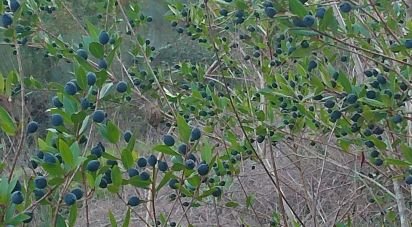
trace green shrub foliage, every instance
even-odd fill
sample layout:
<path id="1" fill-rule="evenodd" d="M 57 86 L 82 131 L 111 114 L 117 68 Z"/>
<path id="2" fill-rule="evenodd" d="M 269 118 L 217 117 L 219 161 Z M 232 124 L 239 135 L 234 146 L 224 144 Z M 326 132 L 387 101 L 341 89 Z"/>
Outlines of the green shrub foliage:
<path id="1" fill-rule="evenodd" d="M 404 2 L 391 0 L 333 2 L 292 0 L 272 1 L 220 0 L 196 1 L 168 0 L 169 11 L 165 17 L 171 24 L 170 29 L 207 52 L 210 57 L 206 62 L 175 62 L 172 66 L 155 63 L 158 51 L 142 30 L 162 19 L 147 15 L 135 1 L 91 1 L 98 15 L 92 17 L 76 17 L 70 9 L 71 1 L 12 0 L 0 5 L 3 44 L 13 46 L 17 64 L 14 71 L 0 77 L 0 95 L 22 101 L 32 91 L 47 89 L 52 98 L 48 111 L 50 121 L 37 123 L 23 110 L 15 114 L 6 106 L 0 106 L 0 127 L 5 138 L 11 138 L 12 144 L 2 144 L 3 153 L 0 165 L 0 226 L 19 225 L 35 219 L 39 207 L 49 207 L 52 226 L 75 226 L 78 208 L 100 191 L 112 192 L 114 197 L 125 188 L 152 192 L 150 199 L 133 194 L 123 200 L 125 208 L 124 225 L 129 225 L 131 212 L 152 202 L 154 210 L 159 190 L 169 190 L 174 198 L 184 196 L 201 206 L 202 201 L 219 201 L 227 189 L 225 180 L 231 182 L 239 176 L 243 162 L 250 161 L 262 166 L 276 195 L 278 184 L 261 147 L 292 146 L 326 146 L 360 158 L 360 162 L 387 173 L 403 186 L 411 183 L 412 150 L 410 142 L 410 101 L 412 36 Z M 150 124 L 161 129 L 163 135 L 149 148 L 150 154 L 142 153 L 139 133 L 120 127 L 112 109 L 126 107 L 137 100 L 139 104 L 154 106 Z M 24 69 L 21 61 L 23 48 L 39 48 L 47 52 L 47 57 L 72 64 L 71 78 L 60 83 L 43 83 Z M 52 26 L 45 26 L 44 19 L 65 15 L 76 27 L 80 45 L 56 33 Z M 284 198 L 286 208 L 292 211 L 292 218 L 283 211 L 275 212 L 270 224 L 277 225 L 282 221 L 303 225 L 305 221 Z M 167 214 L 157 214 L 145 223 L 152 226 L 171 224 Z M 401 223 L 402 212 L 395 213 L 394 223 Z M 32 169 L 35 175 L 23 174 L 22 169 Z M 226 207 L 237 207 L 237 202 L 227 202 Z M 132 63 L 122 60 L 125 55 L 133 59 Z M 110 222 L 115 226 L 113 214 L 109 211 Z M 392 196 L 388 202 L 396 202 Z"/>

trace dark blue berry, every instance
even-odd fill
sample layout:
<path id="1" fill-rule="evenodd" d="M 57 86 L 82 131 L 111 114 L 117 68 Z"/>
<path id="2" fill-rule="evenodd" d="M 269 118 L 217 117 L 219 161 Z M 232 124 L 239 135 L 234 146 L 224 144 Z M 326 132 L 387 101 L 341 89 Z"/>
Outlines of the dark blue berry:
<path id="1" fill-rule="evenodd" d="M 95 146 L 91 149 L 91 154 L 97 156 L 95 157 L 100 158 L 102 156 L 103 152 L 103 149 L 102 148 L 99 144 Z"/>
<path id="2" fill-rule="evenodd" d="M 90 103 L 88 99 L 86 98 L 82 98 L 81 101 L 81 107 L 83 110 L 87 110 L 90 106 Z"/>
<path id="3" fill-rule="evenodd" d="M 11 199 L 12 203 L 16 204 L 20 204 L 23 203 L 24 199 L 23 195 L 21 191 L 16 191 L 11 194 Z"/>
<path id="4" fill-rule="evenodd" d="M 411 185 L 412 183 L 412 175 L 408 175 L 405 180 L 406 184 Z"/>
<path id="5" fill-rule="evenodd" d="M 136 196 L 132 196 L 128 199 L 128 203 L 127 204 L 133 207 L 134 206 L 138 206 L 140 203 L 140 199 Z"/>
<path id="6" fill-rule="evenodd" d="M 177 189 L 179 184 L 179 181 L 178 180 L 173 178 L 173 179 L 170 180 L 168 184 L 170 188 L 175 189 Z"/>
<path id="7" fill-rule="evenodd" d="M 87 60 L 88 56 L 88 54 L 86 50 L 82 49 L 78 49 L 76 52 L 77 56 L 78 56 L 86 60 Z"/>
<path id="8" fill-rule="evenodd" d="M 166 161 L 160 161 L 159 159 L 158 164 L 158 169 L 163 172 L 167 171 L 168 169 L 168 165 Z"/>
<path id="9" fill-rule="evenodd" d="M 123 93 L 127 91 L 127 83 L 124 81 L 120 81 L 117 85 L 116 89 L 119 93 Z"/>
<path id="10" fill-rule="evenodd" d="M 100 188 L 107 188 L 108 183 L 106 178 L 103 177 L 100 182 L 99 185 Z"/>
<path id="11" fill-rule="evenodd" d="M 188 150 L 188 148 L 186 144 L 180 144 L 178 147 L 178 152 L 183 155 L 187 155 L 186 154 Z"/>
<path id="12" fill-rule="evenodd" d="M 165 135 L 163 138 L 163 141 L 165 145 L 169 146 L 173 146 L 175 144 L 175 140 L 174 140 L 173 136 L 169 135 Z"/>
<path id="13" fill-rule="evenodd" d="M 318 8 L 317 8 L 315 16 L 322 19 L 324 17 L 326 10 L 324 7 L 320 7 Z"/>
<path id="14" fill-rule="evenodd" d="M 141 180 L 145 181 L 150 179 L 150 177 L 149 173 L 145 172 L 141 172 L 143 173 L 139 173 L 141 174 L 139 175 Z"/>
<path id="15" fill-rule="evenodd" d="M 383 164 L 383 160 L 379 158 L 377 158 L 376 160 L 375 158 L 374 164 L 377 166 L 381 166 Z"/>
<path id="16" fill-rule="evenodd" d="M 354 94 L 349 94 L 346 99 L 349 104 L 353 104 L 356 103 L 358 97 Z"/>
<path id="17" fill-rule="evenodd" d="M 126 171 L 128 172 L 128 176 L 131 177 L 138 176 L 139 174 L 138 170 L 135 168 L 130 168 Z"/>
<path id="18" fill-rule="evenodd" d="M 76 196 L 76 200 L 78 200 L 82 198 L 83 196 L 83 192 L 80 188 L 76 188 L 72 190 L 71 193 L 72 193 Z"/>
<path id="19" fill-rule="evenodd" d="M 306 27 L 310 27 L 314 25 L 315 21 L 315 17 L 311 15 L 306 15 L 305 17 L 304 15 L 303 22 L 304 23 Z"/>
<path id="20" fill-rule="evenodd" d="M 343 13 L 347 13 L 351 11 L 352 9 L 352 5 L 348 2 L 342 2 L 339 6 L 340 11 L 345 12 Z"/>
<path id="21" fill-rule="evenodd" d="M 86 167 L 88 171 L 94 172 L 98 170 L 100 166 L 100 162 L 97 160 L 90 160 L 87 165 L 87 167 Z"/>
<path id="22" fill-rule="evenodd" d="M 63 117 L 59 114 L 53 114 L 51 117 L 51 124 L 55 127 L 57 127 L 63 125 Z"/>
<path id="23" fill-rule="evenodd" d="M 61 103 L 58 97 L 59 96 L 54 96 L 52 99 L 52 104 L 57 108 L 61 108 L 63 107 L 63 103 Z"/>
<path id="24" fill-rule="evenodd" d="M 195 165 L 195 162 L 191 159 L 187 159 L 189 160 L 186 160 L 185 164 L 186 168 L 190 170 L 194 169 Z"/>
<path id="25" fill-rule="evenodd" d="M 76 201 L 76 195 L 73 193 L 67 193 L 66 195 L 65 193 L 64 200 L 65 204 L 69 206 L 73 205 Z"/>
<path id="26" fill-rule="evenodd" d="M 143 157 L 142 157 L 138 159 L 137 164 L 138 166 L 142 168 L 146 167 L 147 163 L 147 160 Z"/>
<path id="27" fill-rule="evenodd" d="M 3 27 L 7 28 L 9 26 L 13 23 L 13 19 L 11 15 L 6 13 L 7 14 L 3 14 L 2 17 L 2 21 Z"/>
<path id="28" fill-rule="evenodd" d="M 109 34 L 105 31 L 101 31 L 99 35 L 99 42 L 103 45 L 107 44 L 109 42 L 110 38 Z"/>
<path id="29" fill-rule="evenodd" d="M 37 131 L 38 127 L 38 123 L 35 121 L 31 121 L 27 126 L 27 133 L 35 133 Z"/>
<path id="30" fill-rule="evenodd" d="M 105 112 L 102 110 L 96 110 L 93 114 L 93 121 L 98 123 L 102 123 L 104 121 L 105 117 Z"/>
<path id="31" fill-rule="evenodd" d="M 148 164 L 153 167 L 156 165 L 157 161 L 157 157 L 154 155 L 150 155 L 147 160 Z"/>
<path id="32" fill-rule="evenodd" d="M 311 60 L 308 65 L 308 71 L 311 71 L 317 67 L 317 65 L 316 61 L 312 60 Z"/>
<path id="33" fill-rule="evenodd" d="M 366 97 L 370 99 L 375 99 L 376 97 L 376 92 L 372 90 L 368 90 L 366 93 Z"/>
<path id="34" fill-rule="evenodd" d="M 329 109 L 333 108 L 335 106 L 335 102 L 333 100 L 329 99 L 325 101 L 324 106 Z"/>
<path id="35" fill-rule="evenodd" d="M 373 158 L 377 158 L 379 155 L 380 154 L 379 151 L 375 150 L 373 150 L 370 154 L 371 157 Z"/>
<path id="36" fill-rule="evenodd" d="M 47 179 L 43 176 L 36 176 L 34 180 L 35 187 L 39 189 L 43 189 L 47 187 Z"/>
<path id="37" fill-rule="evenodd" d="M 199 140 L 201 136 L 201 131 L 200 129 L 196 127 L 197 128 L 192 129 L 191 134 L 190 140 L 193 141 Z"/>
<path id="38" fill-rule="evenodd" d="M 93 86 L 96 82 L 97 78 L 95 73 L 91 72 L 88 72 L 87 75 L 87 82 L 89 86 Z"/>
<path id="39" fill-rule="evenodd" d="M 124 140 L 128 143 L 130 140 L 132 136 L 132 135 L 131 131 L 126 131 L 123 136 Z"/>
<path id="40" fill-rule="evenodd" d="M 209 166 L 206 164 L 201 164 L 199 165 L 197 170 L 198 170 L 199 175 L 204 176 L 208 174 L 209 170 Z"/>
<path id="41" fill-rule="evenodd" d="M 104 59 L 99 59 L 97 63 L 98 64 L 98 68 L 101 69 L 107 69 L 108 67 L 107 61 Z"/>
<path id="42" fill-rule="evenodd" d="M 267 16 L 271 18 L 272 18 L 277 14 L 277 10 L 273 7 L 269 6 L 270 7 L 265 7 L 264 11 Z"/>
<path id="43" fill-rule="evenodd" d="M 221 189 L 219 188 L 221 187 L 216 187 L 214 191 L 212 192 L 212 196 L 216 197 L 220 197 L 222 193 Z"/>
<path id="44" fill-rule="evenodd" d="M 20 7 L 20 3 L 16 0 L 11 0 L 10 3 L 10 9 L 12 12 L 16 12 Z"/>
<path id="45" fill-rule="evenodd" d="M 75 83 L 73 82 L 69 82 L 64 86 L 64 90 L 67 94 L 71 95 L 75 95 L 77 92 L 77 87 Z"/>
<path id="46" fill-rule="evenodd" d="M 53 164 L 57 163 L 58 159 L 57 161 L 56 155 L 55 157 L 54 155 L 50 153 L 46 153 L 45 152 L 44 157 L 43 159 L 45 163 L 49 164 Z"/>

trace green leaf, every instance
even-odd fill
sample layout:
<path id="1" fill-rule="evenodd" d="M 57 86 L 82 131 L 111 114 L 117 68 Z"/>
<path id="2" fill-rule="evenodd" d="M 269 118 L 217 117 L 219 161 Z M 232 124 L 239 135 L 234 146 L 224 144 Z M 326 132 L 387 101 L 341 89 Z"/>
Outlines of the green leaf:
<path id="1" fill-rule="evenodd" d="M 338 23 L 334 15 L 333 8 L 331 7 L 329 7 L 325 13 L 324 17 L 321 20 L 319 26 L 320 31 L 324 31 L 328 29 L 329 28 L 331 28 L 332 31 L 337 31 L 338 25 Z"/>
<path id="2" fill-rule="evenodd" d="M 130 139 L 130 140 L 127 145 L 126 150 L 131 152 L 135 149 L 134 148 L 136 141 L 136 137 L 135 133 L 132 133 L 132 135 Z"/>
<path id="3" fill-rule="evenodd" d="M 87 80 L 86 71 L 81 67 L 77 67 L 76 71 L 75 69 L 75 74 L 77 83 L 81 89 L 86 90 L 87 90 L 88 86 L 87 84 Z"/>
<path id="4" fill-rule="evenodd" d="M 17 215 L 8 220 L 6 220 L 5 224 L 12 225 L 17 225 L 22 224 L 23 221 L 31 217 L 26 214 L 22 213 L 21 213 Z"/>
<path id="5" fill-rule="evenodd" d="M 10 72 L 7 77 L 6 80 L 6 82 L 5 93 L 7 97 L 11 96 L 13 85 L 14 87 L 14 84 L 18 82 L 16 73 L 14 71 L 10 71 Z"/>
<path id="6" fill-rule="evenodd" d="M 11 136 L 15 135 L 16 131 L 16 126 L 13 119 L 12 118 L 9 114 L 4 108 L 0 106 L 0 126 L 1 128 L 6 134 Z"/>
<path id="7" fill-rule="evenodd" d="M 352 144 L 352 141 L 351 141 L 347 139 L 340 139 L 338 140 L 338 144 L 344 151 L 348 152 L 351 144 Z"/>
<path id="8" fill-rule="evenodd" d="M 169 155 L 176 156 L 180 156 L 180 154 L 166 145 L 156 145 L 153 149 L 153 150 Z"/>
<path id="9" fill-rule="evenodd" d="M 65 164 L 69 165 L 72 169 L 75 165 L 74 158 L 74 156 L 72 152 L 67 144 L 63 139 L 59 139 L 58 145 L 59 147 L 59 151 Z"/>
<path id="10" fill-rule="evenodd" d="M 118 160 L 118 158 L 114 156 L 106 151 L 106 153 L 105 151 L 102 155 L 103 158 L 111 160 Z"/>
<path id="11" fill-rule="evenodd" d="M 73 143 L 72 144 L 70 147 L 70 149 L 74 157 L 75 163 L 78 158 L 79 158 L 80 154 L 80 148 L 78 143 L 77 141 Z"/>
<path id="12" fill-rule="evenodd" d="M 246 207 L 247 209 L 253 206 L 253 205 L 255 198 L 253 195 L 248 195 L 246 198 Z"/>
<path id="13" fill-rule="evenodd" d="M 51 186 L 60 185 L 64 183 L 64 179 L 58 176 L 58 177 L 53 178 L 48 181 L 48 184 Z"/>
<path id="14" fill-rule="evenodd" d="M 189 125 L 188 125 L 186 121 L 181 115 L 177 115 L 177 125 L 179 133 L 180 138 L 183 142 L 187 143 L 189 142 L 191 130 Z"/>
<path id="15" fill-rule="evenodd" d="M 61 166 L 57 164 L 48 164 L 46 163 L 41 166 L 51 175 L 56 176 L 61 176 L 65 174 L 65 173 Z"/>
<path id="16" fill-rule="evenodd" d="M 8 188 L 9 187 L 7 178 L 6 177 L 2 177 L 0 181 L 0 204 L 4 204 L 3 205 L 7 204 L 8 198 L 9 193 Z"/>
<path id="17" fill-rule="evenodd" d="M 120 36 L 115 42 L 114 47 L 107 56 L 107 58 L 106 58 L 109 65 L 112 64 L 114 58 L 117 52 L 117 50 L 120 46 L 122 42 L 122 38 Z"/>
<path id="18" fill-rule="evenodd" d="M 400 146 L 400 148 L 404 158 L 410 163 L 412 163 L 412 148 L 402 143 Z"/>
<path id="19" fill-rule="evenodd" d="M 5 83 L 3 82 L 5 82 L 4 79 L 3 75 L 0 73 L 0 94 L 3 94 L 4 90 Z"/>
<path id="20" fill-rule="evenodd" d="M 170 179 L 172 179 L 173 176 L 174 178 L 173 172 L 168 172 L 163 176 L 162 180 L 159 183 L 156 189 L 156 191 L 159 191 L 162 187 L 168 183 Z"/>
<path id="21" fill-rule="evenodd" d="M 88 115 L 83 119 L 81 127 L 78 134 L 83 134 L 83 133 L 86 129 L 88 125 L 90 117 L 90 115 Z"/>
<path id="22" fill-rule="evenodd" d="M 62 215 L 58 215 L 57 218 L 57 220 L 56 227 L 65 227 L 67 226 L 65 220 L 65 219 Z"/>
<path id="23" fill-rule="evenodd" d="M 40 138 L 38 138 L 38 146 L 39 150 L 45 151 L 49 151 L 54 152 L 57 150 L 55 148 L 51 146 L 46 142 Z"/>
<path id="24" fill-rule="evenodd" d="M 384 108 L 385 107 L 384 103 L 381 102 L 373 99 L 365 98 L 367 97 L 363 97 L 358 99 L 359 101 L 367 104 L 374 107 Z"/>
<path id="25" fill-rule="evenodd" d="M 118 187 L 120 187 L 122 184 L 122 177 L 121 172 L 118 166 L 116 164 L 112 169 L 111 173 L 113 184 L 114 185 Z"/>
<path id="26" fill-rule="evenodd" d="M 102 44 L 95 42 L 91 42 L 89 46 L 89 50 L 92 55 L 97 58 L 103 58 L 104 56 L 104 48 Z"/>
<path id="27" fill-rule="evenodd" d="M 409 162 L 407 162 L 400 160 L 388 158 L 387 158 L 383 161 L 388 165 L 392 165 L 402 167 L 408 167 L 412 164 Z"/>
<path id="28" fill-rule="evenodd" d="M 191 177 L 187 179 L 187 182 L 192 186 L 196 188 L 200 185 L 201 181 L 201 179 L 199 175 L 196 174 Z"/>
<path id="29" fill-rule="evenodd" d="M 130 178 L 128 181 L 128 183 L 132 185 L 140 188 L 144 188 L 148 189 L 148 187 L 151 183 L 151 181 L 149 180 L 145 181 L 141 180 L 139 176 L 137 176 Z"/>
<path id="30" fill-rule="evenodd" d="M 290 11 L 294 14 L 298 16 L 303 17 L 308 14 L 308 13 L 304 5 L 298 0 L 289 0 L 289 5 Z"/>
<path id="31" fill-rule="evenodd" d="M 297 35 L 308 36 L 315 36 L 319 35 L 319 33 L 315 31 L 303 28 L 291 28 L 290 27 L 289 32 Z"/>
<path id="32" fill-rule="evenodd" d="M 257 111 L 256 115 L 258 120 L 260 121 L 264 121 L 265 119 L 265 112 L 262 110 L 258 110 L 260 111 Z"/>
<path id="33" fill-rule="evenodd" d="M 352 87 L 350 82 L 346 74 L 342 73 L 340 73 L 340 74 L 337 81 L 338 81 L 338 82 L 344 89 L 347 93 L 353 92 L 352 91 Z"/>
<path id="34" fill-rule="evenodd" d="M 113 83 L 108 83 L 104 85 L 99 93 L 99 99 L 101 99 L 105 97 L 111 90 L 113 86 Z"/>
<path id="35" fill-rule="evenodd" d="M 88 32 L 92 38 L 97 38 L 99 33 L 98 34 L 98 29 L 89 21 L 87 19 L 86 23 L 86 27 Z"/>
<path id="36" fill-rule="evenodd" d="M 75 55 L 75 57 L 77 61 L 79 64 L 80 65 L 87 71 L 91 71 L 95 70 L 93 66 L 90 65 L 88 61 L 81 57 L 77 55 Z"/>
<path id="37" fill-rule="evenodd" d="M 67 95 L 63 95 L 63 102 L 64 108 L 66 113 L 70 115 L 76 112 L 77 112 L 77 102 L 75 98 L 71 96 Z"/>
<path id="38" fill-rule="evenodd" d="M 122 227 L 128 227 L 130 222 L 130 209 L 129 207 L 126 213 Z"/>
<path id="39" fill-rule="evenodd" d="M 201 156 L 202 160 L 206 161 L 208 163 L 211 161 L 212 157 L 213 148 L 211 144 L 209 143 L 205 143 L 201 151 Z"/>
<path id="40" fill-rule="evenodd" d="M 108 213 L 109 213 L 109 218 L 111 225 L 111 227 L 117 227 L 117 223 L 115 218 L 112 212 L 111 211 L 110 209 Z"/>
<path id="41" fill-rule="evenodd" d="M 133 154 L 132 156 L 132 151 L 131 151 L 127 149 L 123 149 L 121 155 L 121 159 L 123 164 L 126 169 L 127 169 L 133 166 L 134 165 Z"/>
<path id="42" fill-rule="evenodd" d="M 99 130 L 102 136 L 108 140 L 110 142 L 114 144 L 118 142 L 120 139 L 120 131 L 118 127 L 113 122 L 109 121 L 108 120 L 107 125 L 101 125 L 100 130 Z"/>
<path id="43" fill-rule="evenodd" d="M 228 207 L 235 207 L 239 206 L 239 203 L 238 203 L 234 201 L 230 201 L 226 203 L 225 206 Z"/>
<path id="44" fill-rule="evenodd" d="M 71 206 L 70 211 L 70 212 L 68 220 L 69 224 L 68 222 L 69 227 L 74 227 L 76 223 L 77 215 L 77 207 L 78 206 L 75 205 Z"/>

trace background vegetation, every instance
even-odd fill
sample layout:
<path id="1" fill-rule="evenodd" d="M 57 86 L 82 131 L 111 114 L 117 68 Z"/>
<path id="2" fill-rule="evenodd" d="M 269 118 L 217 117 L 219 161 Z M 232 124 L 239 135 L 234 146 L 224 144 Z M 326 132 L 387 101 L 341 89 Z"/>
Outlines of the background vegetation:
<path id="1" fill-rule="evenodd" d="M 1 143 L 0 148 L 0 226 L 306 226 L 409 226 L 411 217 L 412 151 L 412 112 L 410 100 L 411 72 L 412 25 L 409 19 L 409 1 L 369 0 L 347 1 L 287 0 L 280 1 L 240 0 L 170 1 L 60 0 L 5 0 L 0 6 L 1 17 L 0 110 Z"/>

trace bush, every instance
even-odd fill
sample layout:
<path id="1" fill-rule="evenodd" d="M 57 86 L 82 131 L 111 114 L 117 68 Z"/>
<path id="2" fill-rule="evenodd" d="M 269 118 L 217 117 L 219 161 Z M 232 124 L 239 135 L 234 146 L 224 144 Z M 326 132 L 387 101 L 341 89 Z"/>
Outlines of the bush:
<path id="1" fill-rule="evenodd" d="M 409 218 L 405 206 L 410 199 L 405 186 L 411 184 L 412 150 L 411 146 L 410 59 L 411 37 L 405 5 L 400 1 L 381 0 L 372 5 L 367 1 L 357 4 L 348 1 L 327 4 L 295 0 L 251 3 L 243 0 L 232 1 L 226 0 L 185 3 L 171 0 L 167 17 L 177 34 L 188 37 L 212 56 L 212 62 L 175 62 L 173 67 L 155 63 L 157 48 L 140 31 L 161 19 L 148 15 L 137 5 L 126 6 L 122 0 L 93 5 L 103 20 L 89 21 L 69 13 L 71 21 L 78 24 L 78 36 L 84 36 L 79 46 L 42 24 L 45 18 L 66 14 L 70 7 L 61 5 L 38 5 L 31 1 L 11 2 L 9 7 L 1 7 L 3 35 L 15 51 L 18 67 L 6 76 L 0 75 L 0 96 L 21 99 L 19 114 L 15 116 L 9 108 L 0 106 L 0 127 L 5 141 L 0 166 L 0 226 L 15 225 L 36 221 L 40 207 L 48 207 L 51 226 L 76 226 L 78 209 L 102 192 L 109 192 L 125 206 L 124 226 L 128 225 L 132 215 L 140 216 L 145 210 L 138 207 L 147 206 L 148 219 L 138 218 L 144 225 L 179 225 L 158 205 L 163 193 L 182 204 L 176 215 L 190 225 L 186 210 L 213 204 L 217 215 L 217 206 L 235 210 L 244 207 L 253 217 L 254 225 L 312 225 L 306 214 L 311 214 L 317 225 L 327 225 L 323 217 L 335 217 L 342 222 L 334 225 L 347 226 L 353 218 L 344 212 L 330 213 L 349 205 L 346 200 L 355 199 L 372 213 L 380 212 L 385 218 L 369 217 L 359 222 L 408 227 Z M 23 69 L 21 48 L 37 47 L 47 52 L 47 57 L 66 60 L 73 65 L 72 78 L 59 84 L 53 83 L 43 85 Z M 162 132 L 150 143 L 142 144 L 143 135 L 124 129 L 116 113 L 129 106 L 149 106 L 150 124 Z M 270 189 L 271 210 L 262 217 L 256 213 L 255 197 L 247 192 L 248 181 L 241 179 L 252 171 L 244 169 L 249 165 L 260 168 L 259 182 Z M 45 89 L 54 96 L 47 112 L 51 114 L 51 125 L 33 120 L 24 109 L 26 94 Z M 321 201 L 326 191 L 348 186 L 331 187 L 335 182 L 330 172 L 342 172 L 358 185 L 356 191 L 347 198 L 338 194 L 328 200 L 329 209 L 313 209 L 313 204 L 326 205 Z M 291 192 L 285 192 L 290 181 L 285 180 L 285 166 L 294 166 L 294 182 L 300 182 Z M 148 194 L 147 199 L 133 194 L 124 196 L 125 189 Z M 227 191 L 236 186 L 243 197 L 239 199 Z M 151 153 L 146 160 L 140 152 L 143 146 Z M 122 61 L 122 55 L 131 55 L 133 63 Z M 114 227 L 116 219 L 109 209 L 109 220 Z M 34 176 L 25 173 L 27 168 L 32 168 Z M 36 154 L 26 154 L 29 149 L 36 150 Z M 190 198 L 189 202 L 181 203 L 182 198 Z M 366 206 L 372 201 L 380 206 Z M 218 215 L 214 220 L 220 226 Z M 135 113 L 124 111 L 127 116 Z"/>

